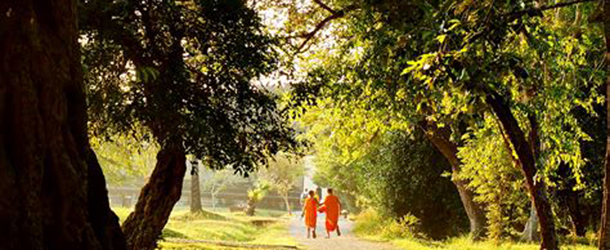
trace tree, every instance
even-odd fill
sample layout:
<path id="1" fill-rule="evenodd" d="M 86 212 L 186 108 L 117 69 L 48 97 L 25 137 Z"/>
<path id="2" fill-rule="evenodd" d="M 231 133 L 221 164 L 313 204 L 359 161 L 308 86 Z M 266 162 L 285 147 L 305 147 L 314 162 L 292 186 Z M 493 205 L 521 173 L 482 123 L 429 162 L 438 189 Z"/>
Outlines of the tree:
<path id="1" fill-rule="evenodd" d="M 292 159 L 297 157 L 295 156 L 291 156 L 284 153 L 279 153 L 270 162 L 268 167 L 260 170 L 258 176 L 261 180 L 265 180 L 270 186 L 272 190 L 276 190 L 284 200 L 288 214 L 292 216 L 292 211 L 289 200 L 289 193 L 295 186 L 298 180 L 304 176 L 304 169 L 302 159 Z"/>
<path id="2" fill-rule="evenodd" d="M 422 121 L 427 131 L 432 121 L 432 132 L 454 140 L 443 140 L 439 142 L 459 142 L 465 126 L 474 123 L 482 113 L 490 112 L 496 116 L 511 147 L 515 152 L 540 219 L 543 248 L 558 249 L 552 210 L 546 194 L 547 173 L 565 161 L 576 170 L 584 163 L 574 143 L 587 139 L 570 112 L 572 108 L 581 106 L 589 109 L 597 99 L 596 92 L 580 95 L 581 86 L 588 88 L 597 83 L 596 72 L 581 69 L 586 68 L 586 47 L 591 45 L 589 37 L 594 37 L 594 30 L 584 30 L 586 40 L 564 35 L 566 30 L 555 25 L 552 18 L 540 18 L 545 10 L 570 8 L 584 0 L 538 6 L 530 1 L 520 4 L 492 1 L 445 2 L 387 1 L 369 2 L 337 1 L 335 10 L 340 10 L 356 4 L 358 11 L 348 12 L 353 17 L 340 20 L 347 26 L 339 30 L 339 36 L 348 38 L 343 48 L 335 49 L 338 58 L 344 58 L 311 70 L 306 89 L 328 93 L 341 101 L 360 97 L 369 101 L 368 106 L 390 109 L 395 117 L 406 118 L 412 125 Z M 525 136 L 536 128 L 546 133 L 534 136 L 550 146 L 538 153 L 534 144 Z M 450 157 L 455 148 L 450 146 L 438 148 Z M 337 11 L 343 18 L 347 12 Z M 318 24 L 324 26 L 328 21 L 324 20 Z M 373 98 L 386 95 L 390 98 Z M 434 128 L 441 128 L 440 134 Z"/>
<path id="3" fill-rule="evenodd" d="M 300 120 L 303 126 L 307 128 L 306 138 L 313 143 L 312 150 L 315 156 L 316 171 L 314 177 L 315 182 L 321 185 L 333 187 L 342 194 L 347 194 L 355 198 L 358 205 L 362 208 L 372 208 L 391 220 L 399 220 L 407 215 L 415 216 L 421 222 L 417 230 L 432 238 L 440 239 L 448 236 L 462 234 L 467 225 L 467 221 L 460 204 L 460 198 L 449 178 L 444 177 L 443 173 L 449 169 L 449 164 L 432 144 L 426 140 L 424 134 L 420 129 L 408 132 L 395 128 L 383 122 L 387 117 L 357 105 L 352 106 L 349 110 L 334 108 L 335 104 L 322 99 L 316 107 L 310 107 Z"/>
<path id="4" fill-rule="evenodd" d="M 610 249 L 610 169 L 610 1 L 606 0 L 602 0 L 600 3 L 598 17 L 603 20 L 599 20 L 603 22 L 604 34 L 606 42 L 605 62 L 606 72 L 606 98 L 607 132 L 604 177 L 604 192 L 602 204 L 602 210 L 601 225 L 599 241 L 599 250 L 605 250 Z"/>
<path id="5" fill-rule="evenodd" d="M 0 186 L 0 210 L 3 232 L 0 236 L 0 249 L 125 249 L 125 242 L 115 214 L 110 210 L 104 177 L 95 155 L 90 146 L 87 131 L 87 115 L 78 40 L 76 1 L 62 0 L 40 2 L 26 0 L 22 1 L 3 1 L 0 5 L 0 35 L 2 39 L 0 46 L 0 55 L 2 62 L 0 69 Z"/>
<path id="6" fill-rule="evenodd" d="M 420 129 L 425 132 L 426 136 L 451 164 L 453 176 L 459 175 L 461 162 L 457 156 L 457 149 L 460 145 L 460 137 L 451 133 L 457 130 L 436 124 L 443 122 L 427 119 L 432 115 L 425 112 L 419 113 L 412 110 L 422 111 L 421 96 L 417 90 L 397 91 L 401 76 L 400 72 L 404 67 L 398 66 L 407 62 L 399 56 L 409 55 L 422 50 L 419 43 L 409 43 L 409 46 L 404 46 L 407 40 L 403 34 L 420 28 L 414 22 L 432 14 L 416 12 L 412 17 L 398 16 L 410 12 L 409 8 L 418 9 L 417 5 L 409 2 L 395 3 L 391 1 L 380 1 L 374 4 L 357 1 L 339 1 L 334 8 L 319 1 L 315 1 L 314 7 L 306 6 L 304 12 L 310 9 L 309 18 L 297 17 L 290 19 L 285 32 L 295 37 L 302 37 L 303 41 L 296 44 L 296 54 L 300 53 L 318 39 L 316 35 L 332 21 L 351 15 L 345 20 L 339 20 L 344 26 L 335 30 L 337 34 L 333 35 L 339 45 L 337 49 L 323 45 L 315 52 L 313 57 L 323 61 L 324 65 L 311 65 L 306 63 L 304 68 L 309 68 L 306 84 L 298 84 L 294 94 L 298 103 L 303 102 L 309 103 L 306 92 L 325 97 L 331 96 L 347 108 L 352 105 L 368 105 L 373 108 L 386 109 L 386 114 L 402 120 L 403 126 Z M 470 220 L 471 234 L 476 240 L 483 235 L 486 223 L 483 206 L 474 201 L 474 194 L 467 186 L 467 180 L 452 178 L 453 182 L 460 196 L 464 209 Z M 310 32 L 298 33 L 300 29 L 307 29 L 315 19 L 321 20 Z M 354 95 L 362 95 L 365 99 L 356 104 L 352 102 Z M 390 13 L 391 17 L 378 18 L 377 13 Z M 389 27 L 393 24 L 402 25 L 398 30 Z M 387 49 L 395 46 L 397 50 L 386 53 Z M 331 83 L 350 83 L 348 84 L 338 84 L 328 88 Z M 304 23 L 304 28 L 294 24 Z M 399 100 L 395 98 L 397 94 L 402 96 Z M 393 98 L 380 98 L 387 95 Z M 383 23 L 392 22 L 389 26 Z M 317 11 L 318 7 L 325 11 Z M 305 58 L 312 58 L 310 54 Z M 387 89 L 379 91 L 382 87 Z"/>
<path id="7" fill-rule="evenodd" d="M 248 190 L 247 194 L 248 198 L 246 211 L 246 215 L 250 216 L 254 216 L 256 212 L 256 207 L 257 203 L 261 201 L 267 194 L 267 193 L 271 187 L 266 181 L 257 181 L 256 185 L 255 186 Z"/>
<path id="8" fill-rule="evenodd" d="M 572 141 L 579 141 L 586 137 L 573 122 L 574 118 L 569 116 L 568 110 L 557 110 L 548 102 L 563 101 L 563 105 L 572 102 L 574 106 L 565 105 L 569 107 L 579 106 L 578 96 L 569 95 L 563 96 L 550 93 L 542 95 L 543 92 L 561 86 L 571 90 L 580 83 L 589 84 L 582 78 L 573 82 L 567 81 L 560 82 L 555 80 L 551 76 L 575 70 L 575 64 L 565 63 L 552 64 L 548 67 L 539 68 L 541 78 L 529 78 L 529 73 L 536 69 L 525 69 L 523 62 L 536 59 L 507 52 L 502 45 L 508 42 L 505 46 L 511 47 L 509 38 L 511 34 L 525 34 L 528 41 L 533 45 L 545 40 L 543 34 L 550 34 L 549 30 L 545 28 L 545 23 L 535 19 L 523 20 L 520 15 L 509 12 L 500 19 L 494 19 L 500 22 L 486 28 L 476 28 L 481 34 L 480 38 L 475 35 L 458 36 L 457 41 L 463 41 L 460 50 L 467 54 L 473 51 L 483 51 L 482 56 L 469 63 L 468 56 L 454 54 L 448 57 L 450 62 L 441 60 L 443 67 L 451 65 L 451 72 L 471 72 L 466 79 L 452 73 L 448 77 L 448 86 L 455 86 L 450 81 L 463 82 L 459 87 L 471 93 L 482 95 L 486 104 L 491 108 L 516 155 L 539 219 L 543 249 L 558 249 L 558 241 L 556 237 L 555 223 L 546 191 L 547 179 L 536 178 L 549 169 L 544 167 L 536 142 L 527 139 L 526 134 L 527 125 L 519 121 L 515 113 L 525 112 L 530 130 L 536 133 L 537 128 L 546 126 L 547 138 L 563 140 L 566 133 L 555 133 L 547 128 L 564 128 L 544 123 L 540 116 L 554 116 L 561 114 L 569 119 L 564 118 L 565 126 L 577 130 L 567 135 L 576 136 Z M 547 151 L 547 160 L 551 169 L 559 166 L 559 159 L 555 154 L 564 150 L 569 150 L 574 157 L 566 158 L 575 165 L 582 165 L 578 151 L 563 147 L 573 145 L 568 139 L 561 144 L 552 144 L 560 146 Z M 535 111 L 521 108 L 507 91 L 510 87 L 519 86 L 527 91 L 525 95 L 533 101 L 520 101 L 536 106 L 541 104 L 537 100 L 546 100 L 545 105 Z M 532 47 L 541 58 L 554 54 L 560 58 L 569 58 L 569 54 L 555 49 L 555 46 Z M 518 81 L 514 82 L 507 82 L 497 78 L 503 68 Z M 479 70 L 487 68 L 480 63 L 488 59 L 490 68 L 496 72 L 486 76 Z M 524 30 L 507 24 L 517 19 L 530 27 Z M 425 64 L 421 64 L 424 71 L 432 72 L 439 68 L 431 67 L 432 71 Z M 488 58 L 483 47 L 491 49 L 493 56 Z M 533 7 L 536 12 L 555 7 Z M 439 48 L 438 53 L 444 53 L 446 48 Z M 481 38 L 483 43 L 473 42 Z M 475 27 L 486 27 L 474 23 Z M 483 50 L 474 49 L 478 47 Z"/>
<path id="9" fill-rule="evenodd" d="M 481 1 L 473 2 L 389 1 L 334 1 L 334 7 L 314 1 L 330 13 L 327 19 L 323 19 L 304 39 L 305 44 L 332 19 L 342 25 L 334 36 L 345 38 L 345 47 L 333 48 L 338 58 L 345 58 L 322 66 L 309 71 L 309 79 L 305 91 L 317 91 L 331 95 L 342 101 L 360 97 L 369 100 L 369 107 L 391 109 L 395 117 L 404 117 L 412 124 L 422 123 L 422 128 L 432 122 L 433 134 L 449 135 L 450 140 L 442 140 L 438 142 L 459 142 L 465 125 L 476 122 L 481 113 L 490 112 L 496 116 L 511 147 L 515 152 L 540 219 L 543 248 L 553 249 L 558 248 L 551 208 L 546 192 L 547 173 L 556 168 L 564 161 L 577 171 L 584 163 L 574 144 L 587 139 L 570 112 L 573 108 L 581 106 L 589 110 L 598 98 L 595 91 L 580 95 L 580 88 L 589 89 L 599 82 L 596 71 L 580 70 L 587 68 L 586 47 L 598 50 L 590 37 L 595 37 L 593 29 L 581 29 L 584 39 L 574 38 L 569 26 L 554 25 L 561 21 L 542 15 L 549 10 L 568 10 L 585 1 L 572 1 L 547 5 L 526 1 L 517 4 L 513 2 Z M 535 153 L 538 140 L 551 146 Z M 452 147 L 438 147 L 447 156 L 451 156 Z M 525 135 L 533 131 L 538 135 L 533 137 Z M 435 127 L 446 131 L 436 134 Z M 373 98 L 384 95 L 389 98 Z M 538 138 L 531 142 L 528 138 Z"/>
<path id="10" fill-rule="evenodd" d="M 235 176 L 233 172 L 227 168 L 223 170 L 219 170 L 215 171 L 211 170 L 205 172 L 203 185 L 203 189 L 210 193 L 212 201 L 212 207 L 215 209 L 217 201 L 216 198 L 219 193 L 227 189 L 230 185 L 234 184 L 240 180 L 239 176 Z"/>
<path id="11" fill-rule="evenodd" d="M 459 176 L 460 179 L 468 179 L 469 187 L 476 192 L 476 201 L 486 204 L 486 215 L 488 223 L 487 237 L 497 242 L 503 239 L 518 237 L 518 232 L 513 228 L 518 228 L 524 221 L 528 220 L 525 230 L 531 235 L 537 235 L 537 224 L 532 224 L 529 228 L 528 211 L 530 202 L 524 189 L 523 177 L 518 168 L 517 163 L 511 153 L 508 143 L 504 138 L 495 119 L 492 115 L 486 115 L 471 134 L 466 135 L 466 144 L 459 148 L 458 155 L 463 163 L 462 170 Z M 538 219 L 533 209 L 533 218 Z"/>
<path id="12" fill-rule="evenodd" d="M 90 89 L 90 111 L 96 119 L 99 134 L 128 133 L 140 124 L 150 130 L 153 138 L 160 146 L 156 165 L 147 184 L 143 187 L 134 211 L 122 225 L 130 249 L 153 249 L 174 205 L 179 199 L 186 170 L 186 154 L 210 158 L 210 168 L 219 169 L 229 165 L 238 173 L 246 175 L 270 155 L 282 150 L 291 151 L 295 143 L 292 132 L 278 107 L 274 96 L 253 83 L 255 79 L 273 70 L 275 66 L 275 53 L 272 46 L 274 42 L 263 30 L 258 15 L 244 0 L 223 1 L 213 0 L 189 1 L 110 1 L 81 1 L 82 14 L 80 21 L 83 37 L 87 40 L 84 57 Z"/>
<path id="13" fill-rule="evenodd" d="M 201 201 L 201 200 L 199 171 L 200 171 L 198 164 L 199 166 L 199 161 L 196 159 L 194 159 L 190 161 L 191 169 L 191 194 L 190 205 L 191 213 L 195 213 L 203 211 Z"/>

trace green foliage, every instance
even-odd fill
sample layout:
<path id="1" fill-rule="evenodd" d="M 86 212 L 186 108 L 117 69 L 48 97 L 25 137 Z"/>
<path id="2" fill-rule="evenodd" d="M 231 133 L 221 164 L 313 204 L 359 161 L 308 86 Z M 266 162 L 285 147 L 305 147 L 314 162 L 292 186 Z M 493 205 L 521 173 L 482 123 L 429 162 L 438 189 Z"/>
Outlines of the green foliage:
<path id="1" fill-rule="evenodd" d="M 295 245 L 294 239 L 288 235 L 288 220 L 268 217 L 246 217 L 242 214 L 218 213 L 207 211 L 197 214 L 193 214 L 186 210 L 175 209 L 172 213 L 167 224 L 163 230 L 162 238 L 159 242 L 161 249 L 226 249 L 222 247 L 213 244 L 172 242 L 168 240 L 177 238 L 191 240 L 204 240 L 214 242 L 222 241 L 224 242 L 243 243 L 247 247 L 248 244 L 281 245 Z M 131 213 L 131 209 L 125 208 L 113 208 L 114 212 L 118 215 L 121 222 Z M 265 220 L 270 222 L 261 226 L 256 226 L 252 221 L 254 220 Z M 259 214 L 266 214 L 262 212 Z"/>
<path id="2" fill-rule="evenodd" d="M 291 190 L 304 174 L 304 168 L 302 159 L 283 153 L 279 153 L 273 159 L 269 161 L 269 167 L 260 169 L 257 176 L 259 180 L 263 180 L 269 184 L 271 189 L 277 190 L 279 194 L 286 198 Z"/>
<path id="3" fill-rule="evenodd" d="M 451 250 L 455 249 L 464 250 L 535 250 L 541 247 L 535 243 L 524 243 L 507 240 L 500 242 L 490 240 L 488 241 L 474 241 L 470 238 L 466 236 L 450 238 L 440 241 L 425 240 L 412 231 L 412 227 L 406 226 L 402 226 L 395 220 L 389 220 L 385 219 L 373 210 L 367 210 L 355 217 L 355 223 L 352 231 L 358 236 L 369 240 L 389 242 L 400 249 L 413 250 Z M 580 250 L 592 250 L 597 249 L 594 241 L 580 243 L 571 241 L 569 245 L 563 246 L 567 249 Z M 402 231 L 397 229 L 402 227 Z"/>
<path id="4" fill-rule="evenodd" d="M 248 190 L 247 194 L 249 201 L 251 201 L 255 203 L 260 201 L 266 196 L 268 192 L 271 188 L 271 186 L 267 181 L 261 180 L 262 181 L 258 181 L 254 187 Z"/>
<path id="5" fill-rule="evenodd" d="M 143 181 L 153 169 L 156 161 L 156 155 L 159 149 L 156 143 L 145 140 L 143 136 L 134 135 L 133 136 L 121 135 L 116 135 L 107 140 L 93 137 L 89 140 L 93 149 L 96 153 L 108 184 L 116 186 L 133 185 Z"/>
<path id="6" fill-rule="evenodd" d="M 529 197 L 527 196 L 523 177 L 518 167 L 512 157 L 512 150 L 508 147 L 508 143 L 502 135 L 495 119 L 487 115 L 478 129 L 474 130 L 466 140 L 466 144 L 460 148 L 458 153 L 463 165 L 457 178 L 468 180 L 469 186 L 477 195 L 475 201 L 485 205 L 486 213 L 488 220 L 488 238 L 498 241 L 505 239 L 516 238 L 528 218 L 530 205 Z"/>
<path id="7" fill-rule="evenodd" d="M 371 205 L 382 211 L 391 218 L 399 220 L 407 215 L 416 216 L 420 221 L 420 230 L 423 234 L 436 239 L 459 234 L 465 229 L 467 225 L 461 203 L 455 187 L 449 178 L 443 177 L 443 173 L 450 170 L 450 165 L 445 159 L 424 137 L 421 132 L 414 131 L 411 135 L 398 133 L 390 134 L 378 148 L 374 148 L 370 155 L 372 159 L 361 163 L 365 177 L 364 182 L 368 179 L 367 188 L 364 192 L 370 199 Z"/>
<path id="8" fill-rule="evenodd" d="M 137 124 L 147 127 L 161 147 L 170 144 L 184 145 L 186 152 L 200 158 L 207 157 L 212 168 L 220 169 L 228 165 L 244 175 L 254 170 L 257 163 L 265 163 L 267 157 L 282 150 L 289 151 L 294 150 L 293 132 L 277 105 L 277 97 L 253 82 L 258 78 L 273 71 L 276 64 L 276 54 L 273 47 L 274 39 L 264 31 L 258 15 L 246 1 L 240 0 L 221 1 L 215 0 L 180 1 L 89 1 L 80 1 L 79 9 L 83 46 L 83 61 L 88 89 L 89 114 L 93 133 L 103 138 L 117 134 L 130 134 Z"/>
<path id="9" fill-rule="evenodd" d="M 323 109 L 311 108 L 301 119 L 304 126 L 308 128 L 307 138 L 313 141 L 313 149 L 316 154 L 315 162 L 316 170 L 314 181 L 318 184 L 335 188 L 358 206 L 364 208 L 374 208 L 386 218 L 392 218 L 398 221 L 408 214 L 419 219 L 419 232 L 433 238 L 441 238 L 451 235 L 456 235 L 464 230 L 466 222 L 457 191 L 450 179 L 441 175 L 452 168 L 441 154 L 427 141 L 419 130 L 408 133 L 393 130 L 376 118 L 383 116 L 366 116 L 374 113 L 355 108 L 346 111 L 334 110 L 330 104 Z"/>
<path id="10" fill-rule="evenodd" d="M 343 13 L 346 17 L 328 26 L 334 43 L 320 43 L 316 49 L 301 56 L 299 66 L 305 69 L 307 75 L 289 96 L 294 100 L 295 114 L 300 114 L 307 105 L 334 103 L 332 108 L 357 113 L 363 109 L 369 116 L 333 113 L 335 122 L 346 123 L 346 132 L 356 139 L 340 136 L 345 142 L 322 143 L 336 145 L 335 155 L 343 161 L 336 161 L 334 169 L 357 172 L 354 162 L 368 149 L 361 140 L 360 134 L 372 136 L 375 130 L 366 127 L 368 117 L 385 125 L 381 134 L 399 126 L 403 131 L 417 130 L 424 123 L 451 130 L 451 142 L 462 147 L 461 155 L 467 169 L 463 177 L 474 182 L 471 187 L 490 207 L 487 211 L 491 220 L 490 231 L 492 239 L 515 235 L 523 219 L 527 205 L 519 172 L 511 163 L 512 148 L 530 145 L 502 145 L 504 139 L 493 118 L 499 116 L 489 107 L 488 98 L 496 95 L 518 122 L 511 127 L 528 134 L 533 123 L 538 125 L 537 135 L 541 146 L 536 160 L 534 181 L 542 181 L 553 189 L 567 187 L 599 191 L 592 185 L 599 176 L 595 171 L 584 171 L 588 161 L 597 157 L 588 152 L 588 160 L 582 153 L 583 147 L 598 131 L 584 129 L 585 120 L 575 115 L 576 111 L 594 116 L 593 108 L 604 100 L 597 90 L 604 80 L 602 60 L 604 49 L 598 28 L 587 23 L 586 17 L 591 14 L 594 4 L 571 5 L 543 13 L 535 8 L 534 1 L 383 1 L 330 1 L 329 6 L 340 10 L 354 4 L 358 10 Z M 319 15 L 304 10 L 293 15 L 305 14 L 318 21 Z M 357 190 L 355 183 L 345 183 L 344 187 Z M 570 171 L 561 170 L 559 166 L 568 166 Z M 499 198 L 508 193 L 506 201 Z M 332 129 L 325 134 L 334 136 Z M 314 5 L 313 10 L 322 8 Z"/>
<path id="11" fill-rule="evenodd" d="M 218 170 L 216 171 L 206 169 L 200 173 L 200 177 L 203 178 L 202 185 L 202 191 L 209 192 L 213 200 L 213 203 L 215 203 L 215 197 L 221 192 L 231 185 L 236 183 L 242 179 L 238 176 L 235 175 L 232 171 L 228 169 Z"/>
<path id="12" fill-rule="evenodd" d="M 408 238 L 420 237 L 418 230 L 419 226 L 419 219 L 416 217 L 408 214 L 398 219 L 382 217 L 379 213 L 372 209 L 367 209 L 360 213 L 356 218 L 356 223 L 351 231 L 358 235 L 377 235 L 385 239 Z"/>

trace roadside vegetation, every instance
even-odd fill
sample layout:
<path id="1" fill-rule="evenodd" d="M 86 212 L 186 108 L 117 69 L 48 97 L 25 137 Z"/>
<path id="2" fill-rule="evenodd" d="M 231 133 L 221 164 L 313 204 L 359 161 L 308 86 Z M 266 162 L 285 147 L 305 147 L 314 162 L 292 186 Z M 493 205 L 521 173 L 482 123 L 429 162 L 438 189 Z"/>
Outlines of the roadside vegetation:
<path id="1" fill-rule="evenodd" d="M 209 249 L 213 250 L 228 249 L 234 250 L 245 249 L 251 249 L 255 246 L 264 246 L 259 249 L 287 249 L 287 246 L 293 247 L 297 244 L 288 233 L 288 228 L 289 217 L 284 216 L 286 211 L 262 210 L 258 209 L 257 216 L 246 216 L 243 212 L 231 213 L 227 211 L 213 212 L 206 210 L 196 213 L 192 213 L 185 209 L 178 208 L 173 211 L 168 222 L 163 230 L 158 249 Z M 128 208 L 112 208 L 122 221 L 128 216 L 132 209 Z"/>
<path id="2" fill-rule="evenodd" d="M 458 236 L 440 240 L 434 240 L 427 238 L 417 231 L 418 218 L 411 216 L 405 216 L 402 220 L 397 220 L 385 218 L 373 210 L 367 210 L 354 217 L 355 223 L 353 231 L 357 236 L 367 240 L 391 243 L 400 249 L 411 250 L 443 250 L 447 249 L 474 250 L 537 250 L 541 248 L 538 243 L 529 243 L 521 242 L 516 239 L 512 240 L 495 241 L 493 240 L 475 241 L 468 235 Z M 573 250 L 590 250 L 597 249 L 596 244 L 596 237 L 592 234 L 587 234 L 586 237 L 580 237 L 568 236 L 561 241 L 565 243 L 562 249 Z"/>

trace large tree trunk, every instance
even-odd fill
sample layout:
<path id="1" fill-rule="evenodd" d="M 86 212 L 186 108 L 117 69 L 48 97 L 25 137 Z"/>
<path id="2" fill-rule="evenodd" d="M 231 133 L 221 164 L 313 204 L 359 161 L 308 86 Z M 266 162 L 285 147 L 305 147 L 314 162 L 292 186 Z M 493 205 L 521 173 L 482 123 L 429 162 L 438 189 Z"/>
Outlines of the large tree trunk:
<path id="1" fill-rule="evenodd" d="M 95 233 L 102 244 L 102 249 L 115 250 L 126 250 L 127 248 L 126 242 L 120 226 L 118 217 L 110 208 L 107 189 L 105 181 L 101 167 L 93 150 L 89 149 L 87 154 L 88 176 L 88 180 L 87 185 L 89 201 L 88 207 L 89 217 Z"/>
<path id="2" fill-rule="evenodd" d="M 126 249 L 115 217 L 109 207 L 104 178 L 96 159 L 88 144 L 86 107 L 79 52 L 76 1 L 70 0 L 55 0 L 43 1 L 22 0 L 18 1 L 0 1 L 0 201 L 0 223 L 2 230 L 0 237 L 0 249 L 14 250 L 47 249 Z"/>
<path id="3" fill-rule="evenodd" d="M 468 182 L 454 177 L 452 180 L 457 189 L 463 206 L 469 219 L 470 225 L 470 232 L 474 240 L 482 238 L 486 228 L 486 221 L 485 212 L 481 205 L 481 204 L 474 202 L 474 192 L 467 187 Z M 452 167 L 452 173 L 454 176 L 458 175 L 461 167 L 461 162 L 457 156 L 458 149 L 456 145 L 449 140 L 449 135 L 447 131 L 443 131 L 434 124 L 423 124 L 425 134 L 428 139 L 444 156 L 448 160 Z"/>
<path id="4" fill-rule="evenodd" d="M 180 199 L 183 181 L 186 170 L 186 158 L 184 148 L 179 144 L 175 143 L 169 145 L 163 146 L 157 156 L 157 163 L 154 170 L 147 183 L 142 189 L 134 211 L 129 216 L 122 226 L 127 240 L 128 248 L 134 250 L 152 250 L 156 248 L 156 242 L 169 218 L 171 212 L 176 202 Z"/>
<path id="5" fill-rule="evenodd" d="M 602 4 L 603 11 L 601 15 L 603 19 L 603 23 L 606 42 L 605 65 L 606 63 L 606 99 L 607 121 L 607 134 L 604 176 L 604 187 L 602 205 L 601 227 L 599 235 L 599 250 L 610 250 L 610 171 L 610 0 L 603 0 Z"/>
<path id="6" fill-rule="evenodd" d="M 521 129 L 517 121 L 510 110 L 509 106 L 504 102 L 503 98 L 496 93 L 490 90 L 486 97 L 486 101 L 492 108 L 500 122 L 517 155 L 523 173 L 526 179 L 526 184 L 537 213 L 540 225 L 542 242 L 541 243 L 541 249 L 554 250 L 559 248 L 551 207 L 547 197 L 545 187 L 543 182 L 535 181 L 535 176 L 537 171 L 535 158 L 531 146 L 526 139 L 525 134 Z"/>
<path id="7" fill-rule="evenodd" d="M 197 160 L 193 160 L 192 162 L 191 160 L 191 191 L 190 208 L 192 213 L 201 212 L 202 210 L 201 196 L 200 189 L 200 184 L 199 173 L 198 162 Z"/>

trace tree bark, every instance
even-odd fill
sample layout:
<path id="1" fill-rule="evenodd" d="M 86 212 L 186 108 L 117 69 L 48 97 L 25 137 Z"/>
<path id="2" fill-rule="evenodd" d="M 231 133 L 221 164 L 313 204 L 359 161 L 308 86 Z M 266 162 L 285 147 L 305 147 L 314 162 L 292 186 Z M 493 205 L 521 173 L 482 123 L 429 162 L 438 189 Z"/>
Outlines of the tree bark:
<path id="1" fill-rule="evenodd" d="M 581 206 L 579 200 L 579 193 L 574 191 L 570 187 L 566 191 L 566 205 L 568 209 L 572 223 L 573 231 L 576 235 L 580 237 L 585 237 L 586 233 L 587 222 L 585 217 L 582 212 Z"/>
<path id="2" fill-rule="evenodd" d="M 0 1 L 0 205 L 0 223 L 4 231 L 0 235 L 0 249 L 37 249 L 125 249 L 125 245 L 115 216 L 109 208 L 104 178 L 96 158 L 88 143 L 86 106 L 79 51 L 76 1 L 69 0 L 36 1 L 28 0 L 14 1 Z"/>
<path id="3" fill-rule="evenodd" d="M 249 216 L 254 216 L 256 207 L 256 203 L 251 199 L 248 199 L 246 211 L 246 215 Z"/>
<path id="4" fill-rule="evenodd" d="M 531 202 L 530 215 L 524 229 L 522 233 L 521 240 L 528 242 L 536 242 L 540 240 L 540 236 L 538 231 L 539 221 L 535 208 L 535 205 Z M 540 142 L 538 134 L 538 123 L 535 114 L 528 114 L 528 120 L 530 125 L 529 138 L 530 147 L 535 160 L 539 156 L 540 148 Z M 503 133 L 505 142 L 506 142 L 510 152 L 512 152 L 512 148 L 510 146 L 510 140 L 507 138 L 506 133 Z M 513 161 L 519 162 L 518 158 L 512 156 Z M 518 162 L 516 166 L 521 166 Z"/>
<path id="5" fill-rule="evenodd" d="M 606 44 L 605 62 L 606 68 L 606 99 L 607 121 L 607 134 L 604 175 L 604 180 L 603 184 L 604 188 L 603 194 L 602 207 L 601 226 L 599 234 L 599 250 L 610 250 L 610 171 L 610 0 L 604 0 L 601 2 L 603 10 L 601 17 L 603 18 L 604 33 Z"/>
<path id="6" fill-rule="evenodd" d="M 460 180 L 456 177 L 459 173 L 461 166 L 461 162 L 457 156 L 458 149 L 456 145 L 449 140 L 449 132 L 441 130 L 434 124 L 424 124 L 423 126 L 426 136 L 431 143 L 442 153 L 452 166 L 452 173 L 454 177 L 452 181 L 457 189 L 463 206 L 469 219 L 470 227 L 470 232 L 474 240 L 477 240 L 481 238 L 485 232 L 486 228 L 486 221 L 485 212 L 481 205 L 481 204 L 474 202 L 474 192 L 467 187 L 468 182 L 465 180 Z"/>
<path id="7" fill-rule="evenodd" d="M 489 104 L 499 120 L 501 125 L 512 145 L 516 153 L 523 173 L 526 179 L 526 184 L 537 213 L 540 225 L 542 242 L 541 243 L 541 249 L 552 250 L 559 249 L 559 245 L 556 234 L 551 207 L 547 197 L 545 187 L 543 182 L 539 182 L 534 179 L 537 171 L 533 149 L 526 139 L 525 134 L 521 129 L 517 121 L 510 110 L 509 106 L 504 102 L 503 98 L 489 89 L 485 100 Z"/>
<path id="8" fill-rule="evenodd" d="M 110 208 L 109 199 L 105 181 L 101 167 L 93 150 L 89 149 L 87 154 L 88 176 L 88 180 L 87 185 L 89 201 L 88 208 L 89 217 L 95 233 L 102 244 L 102 249 L 115 250 L 126 250 L 127 248 L 126 241 L 120 226 L 118 217 Z"/>
<path id="9" fill-rule="evenodd" d="M 190 205 L 191 213 L 201 212 L 202 210 L 201 196 L 200 189 L 199 172 L 198 165 L 198 161 L 194 160 L 192 161 L 191 162 L 191 200 Z"/>
<path id="10" fill-rule="evenodd" d="M 538 225 L 539 225 L 535 207 L 533 203 L 531 203 L 530 215 L 521 236 L 521 240 L 527 242 L 535 242 L 539 241 Z"/>
<path id="11" fill-rule="evenodd" d="M 128 248 L 134 250 L 152 250 L 156 248 L 156 242 L 164 227 L 167 222 L 174 205 L 177 203 L 181 195 L 182 185 L 186 169 L 186 159 L 185 152 L 181 144 L 175 143 L 163 146 L 157 156 L 157 162 L 155 168 L 146 185 L 143 187 L 138 199 L 135 209 L 129 216 L 122 226 L 127 240 Z"/>
<path id="12" fill-rule="evenodd" d="M 289 215 L 292 215 L 292 213 L 290 204 L 287 193 L 286 195 L 284 195 L 282 196 L 285 202 L 286 208 Z"/>

